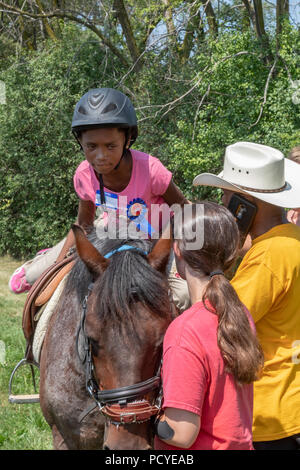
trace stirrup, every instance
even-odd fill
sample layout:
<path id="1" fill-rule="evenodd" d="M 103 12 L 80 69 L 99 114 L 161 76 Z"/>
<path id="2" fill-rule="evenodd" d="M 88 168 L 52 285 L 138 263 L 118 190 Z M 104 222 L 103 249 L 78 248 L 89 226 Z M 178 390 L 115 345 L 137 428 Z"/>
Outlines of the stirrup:
<path id="1" fill-rule="evenodd" d="M 10 403 L 16 404 L 35 403 L 39 403 L 40 399 L 39 398 L 39 394 L 35 393 L 36 394 L 22 395 L 13 395 L 12 392 L 12 384 L 14 376 L 18 368 L 24 365 L 30 365 L 33 383 L 35 392 L 36 392 L 36 386 L 35 375 L 33 366 L 39 367 L 38 366 L 38 365 L 34 363 L 30 362 L 25 358 L 23 358 L 15 367 L 11 375 L 9 382 L 9 395 L 8 399 Z"/>

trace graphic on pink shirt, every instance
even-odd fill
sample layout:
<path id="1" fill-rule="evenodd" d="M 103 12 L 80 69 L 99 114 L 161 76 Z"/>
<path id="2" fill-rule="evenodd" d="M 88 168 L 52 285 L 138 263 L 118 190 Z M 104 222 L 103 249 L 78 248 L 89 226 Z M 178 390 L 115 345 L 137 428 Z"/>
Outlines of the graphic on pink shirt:
<path id="1" fill-rule="evenodd" d="M 162 196 L 166 191 L 170 183 L 172 175 L 157 158 L 136 150 L 131 150 L 133 162 L 131 177 L 127 187 L 122 191 L 117 193 L 106 188 L 104 188 L 107 209 L 115 210 L 129 217 L 129 219 L 134 221 L 138 228 L 146 232 L 150 235 L 154 232 L 159 231 L 161 220 L 161 215 L 157 213 L 160 207 L 166 204 Z M 80 164 L 75 173 L 74 178 L 74 188 L 80 199 L 85 200 L 90 200 L 97 206 L 101 205 L 100 191 L 99 182 L 93 169 L 86 160 Z M 151 220 L 156 220 L 153 224 Z"/>
<path id="2" fill-rule="evenodd" d="M 148 221 L 148 211 L 147 206 L 144 200 L 140 198 L 135 198 L 127 204 L 127 215 L 128 219 L 133 221 L 136 225 L 138 230 L 142 230 L 145 234 L 146 232 L 151 238 L 155 232 L 155 230 Z"/>

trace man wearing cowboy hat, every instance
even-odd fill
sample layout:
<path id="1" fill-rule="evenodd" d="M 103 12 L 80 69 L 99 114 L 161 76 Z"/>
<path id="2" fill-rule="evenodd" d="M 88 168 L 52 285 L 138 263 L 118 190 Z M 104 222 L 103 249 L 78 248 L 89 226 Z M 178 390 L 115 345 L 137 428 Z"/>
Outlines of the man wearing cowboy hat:
<path id="1" fill-rule="evenodd" d="M 230 208 L 239 206 L 231 203 L 245 199 L 245 213 L 249 202 L 250 209 L 255 209 L 247 229 L 252 241 L 252 245 L 243 258 L 231 282 L 243 303 L 247 306 L 255 321 L 258 336 L 264 352 L 265 362 L 261 379 L 254 383 L 254 403 L 253 440 L 255 449 L 300 449 L 300 227 L 287 222 L 285 208 L 300 208 L 300 165 L 285 158 L 279 150 L 263 145 L 246 142 L 238 142 L 226 148 L 223 171 L 217 176 L 209 173 L 200 174 L 194 180 L 193 185 L 206 185 L 222 188 L 224 193 L 222 200 L 225 205 Z M 242 211 L 235 210 L 238 225 L 243 218 Z"/>

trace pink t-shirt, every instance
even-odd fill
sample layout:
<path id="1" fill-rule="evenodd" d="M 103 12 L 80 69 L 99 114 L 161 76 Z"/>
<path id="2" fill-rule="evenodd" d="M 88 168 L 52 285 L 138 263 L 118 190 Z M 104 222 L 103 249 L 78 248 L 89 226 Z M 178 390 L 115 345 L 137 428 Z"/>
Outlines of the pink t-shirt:
<path id="1" fill-rule="evenodd" d="M 198 302 L 174 320 L 170 325 L 164 339 L 163 367 L 162 375 L 164 395 L 163 408 L 169 407 L 186 410 L 198 414 L 201 418 L 200 432 L 190 450 L 253 450 L 252 441 L 253 385 L 237 385 L 232 375 L 225 371 L 224 362 L 217 344 L 217 335 L 218 317 L 206 309 L 202 302 Z M 155 441 L 155 449 L 159 450 L 178 449 L 165 443 L 156 436 Z M 253 321 L 247 310 L 251 327 L 255 329 Z"/>
<path id="2" fill-rule="evenodd" d="M 136 150 L 130 150 L 133 162 L 131 177 L 127 187 L 122 191 L 118 193 L 104 187 L 107 208 L 112 211 L 116 210 L 120 213 L 131 217 L 137 224 L 141 220 L 141 228 L 147 230 L 147 221 L 151 224 L 151 229 L 154 232 L 158 231 L 161 224 L 162 214 L 159 210 L 162 204 L 166 204 L 162 196 L 166 191 L 170 183 L 173 174 L 156 158 L 152 156 Z M 81 200 L 91 200 L 97 206 L 101 206 L 100 197 L 100 189 L 99 182 L 91 165 L 85 159 L 78 167 L 74 176 L 74 189 Z"/>

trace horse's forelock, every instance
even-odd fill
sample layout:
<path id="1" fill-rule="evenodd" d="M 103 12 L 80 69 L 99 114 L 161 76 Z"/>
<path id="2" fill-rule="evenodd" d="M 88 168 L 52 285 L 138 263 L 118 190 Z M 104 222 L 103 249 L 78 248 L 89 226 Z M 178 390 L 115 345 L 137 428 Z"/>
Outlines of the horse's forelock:
<path id="1" fill-rule="evenodd" d="M 169 306 L 168 287 L 166 277 L 151 267 L 145 257 L 139 251 L 130 250 L 117 253 L 110 257 L 110 264 L 104 273 L 96 282 L 98 314 L 104 319 L 108 319 L 117 326 L 126 316 L 128 327 L 134 326 L 135 314 L 134 304 L 139 301 L 147 308 L 161 316 L 169 314 Z M 104 257 L 108 253 L 126 244 L 136 247 L 148 253 L 152 250 L 153 242 L 143 239 L 98 238 L 95 230 L 87 237 Z M 76 292 L 79 301 L 81 304 L 88 291 L 89 284 L 93 281 L 92 276 L 82 260 L 79 257 L 70 274 L 65 291 L 66 295 Z"/>

